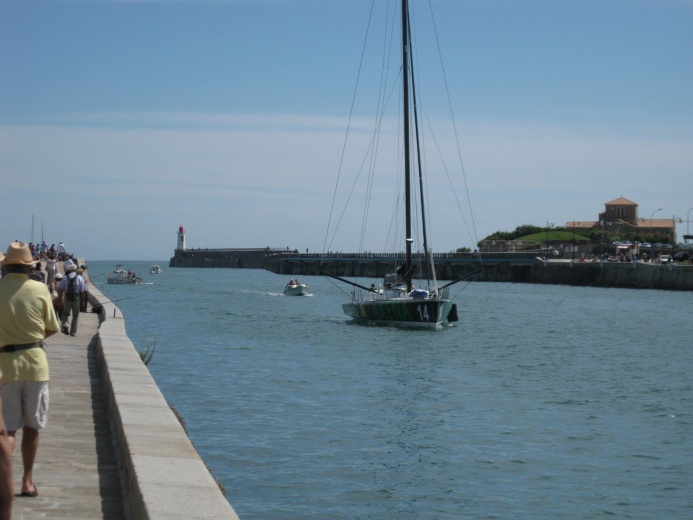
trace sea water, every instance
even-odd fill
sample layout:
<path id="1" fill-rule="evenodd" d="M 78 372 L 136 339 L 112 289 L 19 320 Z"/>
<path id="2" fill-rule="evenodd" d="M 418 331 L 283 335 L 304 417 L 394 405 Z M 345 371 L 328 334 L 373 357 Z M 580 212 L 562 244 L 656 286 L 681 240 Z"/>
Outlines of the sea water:
<path id="1" fill-rule="evenodd" d="M 682 292 L 496 283 L 473 283 L 456 295 L 460 322 L 440 331 L 353 325 L 340 309 L 351 288 L 321 277 L 303 277 L 311 296 L 291 297 L 281 294 L 288 277 L 261 270 L 167 268 L 162 260 L 163 275 L 147 275 L 151 262 L 119 262 L 141 275 L 145 284 L 128 286 L 106 285 L 106 274 L 117 262 L 91 262 L 88 267 L 94 284 L 123 311 L 128 335 L 139 351 L 156 346 L 149 369 L 169 403 L 183 416 L 192 441 L 242 519 L 450 519 L 473 518 L 693 518 L 693 294 Z"/>

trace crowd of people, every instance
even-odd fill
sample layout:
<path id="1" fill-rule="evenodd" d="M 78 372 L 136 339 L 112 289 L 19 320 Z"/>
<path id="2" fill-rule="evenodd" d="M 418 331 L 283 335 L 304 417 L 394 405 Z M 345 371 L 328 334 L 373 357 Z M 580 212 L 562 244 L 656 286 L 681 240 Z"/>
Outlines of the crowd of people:
<path id="1" fill-rule="evenodd" d="M 14 241 L 0 257 L 0 393 L 0 520 L 10 519 L 12 502 L 15 497 L 37 497 L 38 491 L 33 479 L 33 470 L 39 444 L 39 431 L 47 425 L 49 368 L 43 340 L 59 332 L 76 337 L 79 314 L 86 311 L 87 297 L 86 266 L 80 266 L 75 258 L 68 254 L 63 242 L 48 247 L 45 241 L 38 245 Z M 22 430 L 21 448 L 23 471 L 19 492 L 15 495 L 12 473 L 12 456 L 16 443 L 17 430 Z"/>

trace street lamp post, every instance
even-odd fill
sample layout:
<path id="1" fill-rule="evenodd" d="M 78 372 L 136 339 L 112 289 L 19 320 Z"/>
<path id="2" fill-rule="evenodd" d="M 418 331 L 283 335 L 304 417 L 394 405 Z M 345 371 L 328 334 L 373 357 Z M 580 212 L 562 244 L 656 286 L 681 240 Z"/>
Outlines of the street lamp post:
<path id="1" fill-rule="evenodd" d="M 650 230 L 652 227 L 652 220 L 655 213 L 662 210 L 662 208 L 660 208 L 652 212 L 650 219 Z M 651 241 L 651 256 L 650 261 L 653 262 L 654 262 L 654 245 Z"/>
<path id="2" fill-rule="evenodd" d="M 605 227 L 605 219 L 602 219 L 601 223 L 602 229 L 602 249 L 601 254 L 602 260 L 603 260 L 606 254 L 606 248 Z"/>

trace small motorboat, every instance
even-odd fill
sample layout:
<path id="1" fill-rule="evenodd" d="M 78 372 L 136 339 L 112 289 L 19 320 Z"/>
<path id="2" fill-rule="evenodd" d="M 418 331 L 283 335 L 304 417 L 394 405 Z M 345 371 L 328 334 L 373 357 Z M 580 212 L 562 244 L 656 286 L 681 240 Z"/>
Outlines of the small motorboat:
<path id="1" fill-rule="evenodd" d="M 298 280 L 291 280 L 285 287 L 284 291 L 284 295 L 297 296 L 302 296 L 307 295 L 307 289 L 309 288 Z"/>
<path id="2" fill-rule="evenodd" d="M 149 272 L 154 275 L 162 274 L 163 272 L 159 265 L 152 265 Z"/>
<path id="3" fill-rule="evenodd" d="M 112 272 L 108 274 L 107 284 L 135 284 L 142 283 L 142 279 L 136 276 L 136 274 L 128 270 L 127 271 L 123 268 L 121 264 L 118 264 Z"/>

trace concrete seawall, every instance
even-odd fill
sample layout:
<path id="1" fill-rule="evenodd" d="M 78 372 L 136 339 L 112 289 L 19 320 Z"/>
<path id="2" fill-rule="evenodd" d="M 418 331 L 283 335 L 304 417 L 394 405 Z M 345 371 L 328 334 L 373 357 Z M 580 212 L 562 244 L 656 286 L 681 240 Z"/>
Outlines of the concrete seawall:
<path id="1" fill-rule="evenodd" d="M 259 269 L 264 268 L 264 263 L 268 257 L 278 253 L 287 251 L 269 247 L 267 248 L 248 248 L 226 249 L 188 249 L 184 251 L 180 250 L 175 251 L 169 262 L 169 267 L 194 268 L 242 268 Z"/>
<path id="2" fill-rule="evenodd" d="M 89 298 L 92 305 L 101 304 L 103 309 L 100 315 L 97 357 L 107 403 L 107 413 L 112 431 L 129 513 L 133 519 L 181 520 L 188 519 L 239 519 L 198 454 L 180 423 L 166 401 L 126 333 L 125 321 L 119 309 L 95 287 L 90 286 Z"/>
<path id="3" fill-rule="evenodd" d="M 436 276 L 439 280 L 455 280 L 468 275 L 483 266 L 484 270 L 476 277 L 475 281 L 546 284 L 582 286 L 693 291 L 693 264 L 675 264 L 661 265 L 638 262 L 583 262 L 568 260 L 545 260 L 523 257 L 503 259 L 490 258 L 481 262 L 471 257 L 467 259 L 451 258 L 437 259 L 435 264 Z M 328 274 L 345 277 L 380 278 L 393 271 L 402 261 L 390 258 L 366 257 L 322 258 L 304 255 L 270 257 L 265 264 L 265 268 L 275 273 L 296 276 Z"/>

